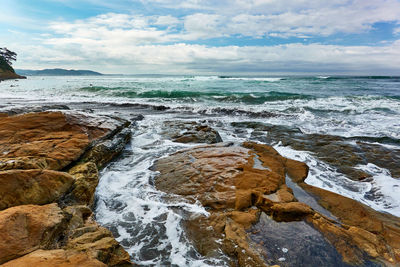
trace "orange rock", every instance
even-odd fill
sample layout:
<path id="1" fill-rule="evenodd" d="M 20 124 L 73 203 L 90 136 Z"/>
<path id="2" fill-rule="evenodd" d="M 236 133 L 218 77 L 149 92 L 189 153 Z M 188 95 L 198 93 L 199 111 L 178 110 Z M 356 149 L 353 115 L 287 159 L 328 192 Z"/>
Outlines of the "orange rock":
<path id="1" fill-rule="evenodd" d="M 273 204 L 270 208 L 264 209 L 262 209 L 271 214 L 275 221 L 294 221 L 301 220 L 306 216 L 309 214 L 315 213 L 314 212 L 307 204 L 299 202 L 291 202 L 287 203 L 281 203 Z"/>
<path id="2" fill-rule="evenodd" d="M 297 161 L 290 159 L 286 159 L 285 164 L 286 171 L 289 176 L 291 177 L 294 182 L 303 182 L 306 178 L 308 174 L 309 169 L 307 165 L 305 163 Z"/>
<path id="3" fill-rule="evenodd" d="M 47 170 L 9 170 L 7 171 L 0 171 L 0 210 L 19 205 L 30 204 L 47 204 L 53 202 L 69 190 L 74 180 L 72 176 L 66 173 L 62 172 Z"/>
<path id="4" fill-rule="evenodd" d="M 31 253 L 17 259 L 8 262 L 0 266 L 7 267 L 26 267 L 30 266 L 53 267 L 103 267 L 108 266 L 87 254 L 82 252 L 68 251 L 61 249 L 56 250 L 37 250 Z"/>
<path id="5" fill-rule="evenodd" d="M 198 251 L 205 255 L 213 255 L 213 251 L 222 249 L 236 260 L 240 266 L 264 266 L 263 258 L 249 243 L 246 230 L 252 226 L 258 219 L 259 209 L 248 209 L 253 206 L 261 206 L 266 207 L 266 203 L 272 204 L 272 201 L 267 199 L 265 194 L 276 194 L 280 190 L 278 199 L 282 198 L 288 202 L 295 200 L 289 189 L 285 187 L 286 159 L 280 156 L 273 147 L 252 143 L 246 143 L 242 147 L 225 144 L 199 146 L 181 151 L 157 161 L 153 168 L 161 173 L 154 182 L 157 188 L 167 192 L 181 195 L 189 199 L 198 199 L 204 206 L 209 207 L 210 217 L 200 217 L 186 223 L 187 233 L 192 239 Z M 307 205 L 300 203 L 289 203 L 292 205 L 283 205 L 281 209 L 276 210 L 282 218 L 284 215 L 301 218 L 310 213 L 311 209 Z M 264 169 L 254 167 L 255 156 L 260 161 Z M 219 245 L 218 239 L 224 240 L 223 245 Z M 209 227 L 214 230 L 208 232 Z"/>
<path id="6" fill-rule="evenodd" d="M 234 220 L 236 222 L 241 225 L 246 229 L 247 229 L 258 220 L 259 210 L 257 209 L 251 209 L 247 212 L 233 211 L 228 216 Z"/>
<path id="7" fill-rule="evenodd" d="M 334 215 L 343 223 L 342 227 L 327 222 L 321 219 L 311 221 L 335 246 L 348 262 L 359 263 L 363 260 L 360 250 L 372 257 L 389 262 L 391 264 L 400 263 L 400 229 L 399 218 L 389 214 L 379 212 L 356 201 L 340 195 L 302 183 L 299 184 L 309 192 L 317 196 L 320 204 Z M 343 243 L 337 239 L 348 240 Z"/>
<path id="8" fill-rule="evenodd" d="M 50 248 L 54 246 L 58 239 L 59 235 L 66 227 L 66 220 L 62 211 L 55 203 L 43 206 L 29 205 L 24 205 L 10 208 L 0 212 L 0 264 L 24 255 L 40 248 Z"/>

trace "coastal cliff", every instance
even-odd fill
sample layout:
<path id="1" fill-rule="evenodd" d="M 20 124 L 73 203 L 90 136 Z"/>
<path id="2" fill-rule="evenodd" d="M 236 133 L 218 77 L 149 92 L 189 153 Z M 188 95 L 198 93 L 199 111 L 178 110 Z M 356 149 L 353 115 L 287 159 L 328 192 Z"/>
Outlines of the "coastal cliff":
<path id="1" fill-rule="evenodd" d="M 8 79 L 25 79 L 26 77 L 16 74 L 13 68 L 1 57 L 0 58 L 0 81 Z"/>
<path id="2" fill-rule="evenodd" d="M 129 122 L 121 119 L 105 116 L 91 116 L 80 113 L 40 112 L 10 116 L 0 113 L 0 241 L 0 266 L 132 266 L 129 255 L 115 239 L 110 231 L 96 223 L 91 209 L 94 201 L 94 193 L 99 180 L 98 170 L 120 153 L 130 138 Z"/>

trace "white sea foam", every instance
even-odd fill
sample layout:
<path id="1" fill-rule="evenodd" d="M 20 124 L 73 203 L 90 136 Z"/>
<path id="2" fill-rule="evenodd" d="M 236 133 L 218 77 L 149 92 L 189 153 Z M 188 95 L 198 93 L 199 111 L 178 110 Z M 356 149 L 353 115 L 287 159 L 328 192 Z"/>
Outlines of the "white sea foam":
<path id="1" fill-rule="evenodd" d="M 140 123 L 134 131 L 130 149 L 121 161 L 113 164 L 103 171 L 96 193 L 97 198 L 96 217 L 99 223 L 117 231 L 117 241 L 124 245 L 132 256 L 135 263 L 142 266 L 163 266 L 167 265 L 190 266 L 225 265 L 224 261 L 216 259 L 205 259 L 199 256 L 187 239 L 181 224 L 183 216 L 203 215 L 207 217 L 208 213 L 199 203 L 188 203 L 179 196 L 168 195 L 155 189 L 151 182 L 156 173 L 149 169 L 155 159 L 159 158 L 179 149 L 194 145 L 183 145 L 164 140 L 160 133 L 164 116 L 150 116 Z"/>
<path id="2" fill-rule="evenodd" d="M 285 78 L 273 77 L 239 77 L 229 77 L 227 78 L 222 78 L 228 80 L 233 80 L 250 81 L 256 81 L 273 82 L 277 82 L 282 80 Z"/>
<path id="3" fill-rule="evenodd" d="M 373 178 L 371 182 L 354 181 L 348 178 L 344 175 L 336 171 L 336 169 L 313 156 L 310 152 L 294 150 L 288 146 L 284 146 L 280 143 L 273 147 L 282 155 L 289 158 L 305 162 L 310 168 L 308 176 L 305 181 L 308 184 L 351 198 L 369 206 L 376 210 L 389 213 L 400 217 L 400 180 L 393 178 L 388 170 L 380 168 L 375 165 L 370 163 L 362 166 L 357 167 L 363 170 L 370 174 Z"/>

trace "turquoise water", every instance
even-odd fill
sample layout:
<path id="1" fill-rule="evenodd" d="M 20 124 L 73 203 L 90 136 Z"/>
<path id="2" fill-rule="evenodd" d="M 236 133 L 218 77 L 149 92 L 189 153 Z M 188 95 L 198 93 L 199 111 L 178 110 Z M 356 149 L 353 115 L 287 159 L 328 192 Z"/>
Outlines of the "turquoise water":
<path id="1" fill-rule="evenodd" d="M 46 102 L 81 102 L 88 101 L 112 103 L 135 103 L 164 106 L 171 110 L 190 112 L 197 114 L 201 114 L 250 117 L 272 123 L 298 127 L 306 133 L 317 133 L 332 134 L 349 137 L 354 136 L 366 136 L 400 138 L 400 77 L 330 77 L 326 76 L 304 77 L 300 76 L 262 77 L 191 76 L 111 76 L 89 77 L 30 77 L 26 80 L 4 82 L 0 84 L 0 98 L 5 99 L 15 99 Z"/>

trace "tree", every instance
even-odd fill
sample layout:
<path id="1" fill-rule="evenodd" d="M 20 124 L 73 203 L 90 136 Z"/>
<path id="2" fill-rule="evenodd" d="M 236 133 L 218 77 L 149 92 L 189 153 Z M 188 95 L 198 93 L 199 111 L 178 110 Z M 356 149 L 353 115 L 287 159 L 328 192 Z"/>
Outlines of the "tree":
<path id="1" fill-rule="evenodd" d="M 10 65 L 12 65 L 12 61 L 16 61 L 16 56 L 18 55 L 14 52 L 9 50 L 5 47 L 4 48 L 0 48 L 0 56 Z"/>

